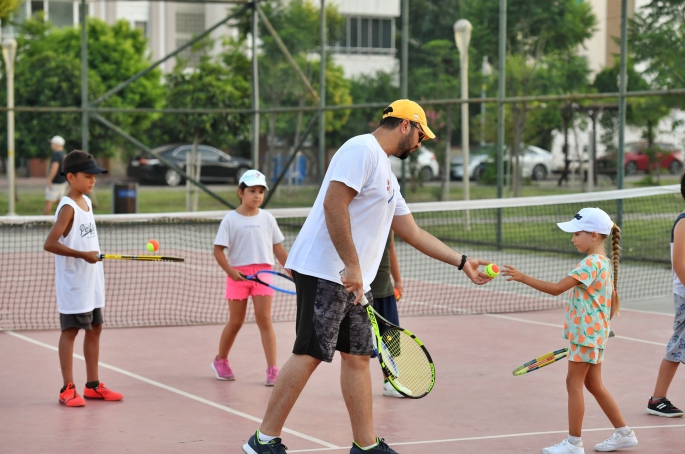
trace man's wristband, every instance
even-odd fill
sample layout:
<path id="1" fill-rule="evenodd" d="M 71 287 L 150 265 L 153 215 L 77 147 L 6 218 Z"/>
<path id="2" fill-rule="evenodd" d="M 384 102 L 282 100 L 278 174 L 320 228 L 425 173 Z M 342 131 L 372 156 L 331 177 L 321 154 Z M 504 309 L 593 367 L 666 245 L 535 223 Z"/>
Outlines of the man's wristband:
<path id="1" fill-rule="evenodd" d="M 462 257 L 460 265 L 458 266 L 458 270 L 463 270 L 463 268 L 465 265 L 467 260 L 467 256 L 466 255 L 462 255 Z"/>

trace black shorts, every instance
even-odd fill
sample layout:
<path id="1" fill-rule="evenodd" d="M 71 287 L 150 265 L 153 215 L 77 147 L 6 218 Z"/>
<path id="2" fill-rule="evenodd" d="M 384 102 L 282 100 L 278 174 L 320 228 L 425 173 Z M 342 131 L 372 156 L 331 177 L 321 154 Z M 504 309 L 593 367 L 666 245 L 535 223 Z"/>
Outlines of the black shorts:
<path id="1" fill-rule="evenodd" d="M 64 331 L 70 328 L 74 328 L 87 330 L 91 330 L 93 325 L 100 325 L 104 322 L 101 308 L 95 308 L 93 311 L 79 314 L 64 314 L 60 313 L 60 320 L 61 330 Z"/>
<path id="2" fill-rule="evenodd" d="M 361 304 L 354 305 L 355 295 L 347 292 L 341 284 L 291 271 L 296 285 L 297 298 L 296 338 L 293 350 L 294 354 L 307 355 L 325 362 L 332 362 L 335 350 L 356 355 L 369 356 L 373 353 L 373 342 L 370 323 L 366 311 Z M 367 299 L 371 300 L 371 293 L 366 293 Z"/>

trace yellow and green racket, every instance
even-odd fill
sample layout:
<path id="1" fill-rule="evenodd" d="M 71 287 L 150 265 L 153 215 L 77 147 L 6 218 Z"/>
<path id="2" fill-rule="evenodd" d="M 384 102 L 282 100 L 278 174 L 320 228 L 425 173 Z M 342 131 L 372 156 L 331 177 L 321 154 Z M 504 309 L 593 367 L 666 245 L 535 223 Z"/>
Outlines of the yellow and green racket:
<path id="1" fill-rule="evenodd" d="M 99 254 L 98 257 L 101 260 L 120 260 L 143 261 L 166 262 L 184 262 L 184 258 L 180 257 L 166 256 L 140 255 L 129 255 L 107 254 Z"/>
<path id="2" fill-rule="evenodd" d="M 554 363 L 568 356 L 568 348 L 563 348 L 538 357 L 516 368 L 511 372 L 515 376 L 519 376 L 539 369 L 546 366 Z M 609 337 L 614 337 L 615 335 L 613 331 L 609 331 Z"/>

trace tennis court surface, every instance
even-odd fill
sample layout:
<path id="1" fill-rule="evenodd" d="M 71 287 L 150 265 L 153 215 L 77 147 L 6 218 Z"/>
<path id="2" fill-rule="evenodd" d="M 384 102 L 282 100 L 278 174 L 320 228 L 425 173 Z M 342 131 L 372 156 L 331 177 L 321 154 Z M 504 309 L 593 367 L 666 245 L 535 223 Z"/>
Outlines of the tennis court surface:
<path id="1" fill-rule="evenodd" d="M 218 325 L 107 329 L 102 334 L 100 380 L 126 396 L 122 402 L 88 401 L 84 408 L 67 408 L 57 403 L 60 380 L 57 354 L 58 330 L 0 332 L 0 398 L 1 452 L 72 452 L 79 450 L 102 453 L 138 452 L 157 453 L 240 453 L 240 445 L 257 429 L 272 390 L 264 386 L 265 365 L 256 324 L 246 324 L 238 337 L 230 361 L 237 378 L 235 382 L 216 381 L 209 367 L 222 326 Z M 405 317 L 402 324 L 415 331 L 425 342 L 436 363 L 437 382 L 433 391 L 422 400 L 399 399 L 382 396 L 380 367 L 372 361 L 375 428 L 399 453 L 530 453 L 560 441 L 566 434 L 565 360 L 525 376 L 513 377 L 511 371 L 526 360 L 566 344 L 561 336 L 564 313 L 562 308 L 517 314 Z M 647 415 L 645 410 L 671 328 L 672 316 L 662 313 L 626 310 L 611 324 L 617 335 L 607 347 L 603 371 L 605 385 L 613 393 L 629 425 L 635 429 L 640 445 L 627 451 L 648 453 L 681 452 L 685 421 Z M 311 379 L 289 417 L 283 437 L 289 452 L 349 452 L 352 438 L 345 406 L 339 391 L 339 357 L 330 365 L 322 364 Z M 583 438 L 587 451 L 612 434 L 611 425 L 587 392 Z M 294 339 L 294 323 L 275 323 L 281 363 L 287 359 Z M 669 396 L 677 406 L 685 402 L 684 371 L 678 371 Z M 84 361 L 75 359 L 75 377 L 80 389 L 85 381 Z"/>
<path id="2" fill-rule="evenodd" d="M 61 381 L 57 351 L 59 318 L 54 295 L 54 258 L 41 248 L 53 219 L 48 217 L 7 217 L 0 219 L 0 331 L 0 376 L 0 452 L 88 452 L 241 453 L 240 447 L 258 427 L 272 390 L 263 385 L 266 367 L 257 326 L 248 322 L 243 328 L 229 357 L 236 382 L 217 381 L 209 367 L 228 313 L 223 294 L 225 277 L 210 252 L 223 212 L 177 214 L 96 216 L 102 253 L 140 254 L 150 238 L 159 240 L 162 254 L 185 257 L 185 263 L 105 262 L 107 302 L 100 358 L 100 381 L 125 395 L 124 402 L 88 402 L 85 408 L 67 408 L 57 403 Z M 566 296 L 553 298 L 500 278 L 478 288 L 452 267 L 422 256 L 403 241 L 395 240 L 405 292 L 398 306 L 402 326 L 419 335 L 435 361 L 437 379 L 434 390 L 421 401 L 383 397 L 381 367 L 372 362 L 376 432 L 400 453 L 531 453 L 561 441 L 567 434 L 565 361 L 517 378 L 510 371 L 530 359 L 567 345 L 561 337 Z M 685 421 L 646 415 L 646 408 L 673 323 L 669 238 L 672 222 L 684 208 L 679 186 L 542 197 L 417 204 L 410 206 L 418 224 L 462 253 L 515 267 L 540 279 L 559 280 L 582 259 L 554 223 L 568 220 L 584 206 L 599 206 L 622 223 L 623 244 L 618 286 L 626 311 L 611 324 L 618 337 L 608 342 L 603 369 L 604 382 L 617 400 L 627 422 L 636 431 L 640 444 L 632 452 L 681 452 Z M 349 420 L 339 387 L 340 362 L 338 357 L 332 365 L 321 364 L 290 414 L 283 437 L 290 452 L 349 452 L 352 441 Z M 281 294 L 275 296 L 272 311 L 279 349 L 279 366 L 288 359 L 294 340 L 295 297 Z M 583 438 L 588 451 L 612 434 L 612 427 L 588 392 Z M 272 210 L 285 236 L 285 248 L 290 249 L 309 209 Z M 676 406 L 685 406 L 685 370 L 676 375 L 669 396 Z M 78 358 L 74 368 L 79 393 L 85 382 L 85 364 Z"/>

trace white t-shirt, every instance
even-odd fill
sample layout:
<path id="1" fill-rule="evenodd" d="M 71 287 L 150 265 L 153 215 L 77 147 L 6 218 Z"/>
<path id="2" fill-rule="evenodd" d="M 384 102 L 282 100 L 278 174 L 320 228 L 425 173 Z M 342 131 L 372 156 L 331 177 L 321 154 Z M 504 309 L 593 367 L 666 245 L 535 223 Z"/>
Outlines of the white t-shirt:
<path id="1" fill-rule="evenodd" d="M 323 183 L 312 209 L 292 247 L 285 266 L 300 273 L 324 279 L 332 282 L 341 283 L 339 273 L 345 266 L 332 242 L 327 228 L 323 204 L 330 181 L 339 181 L 358 192 L 348 206 L 352 236 L 359 259 L 365 291 L 370 290 L 370 285 L 376 275 L 394 216 L 408 215 L 410 212 L 400 192 L 398 182 L 391 170 L 390 160 L 372 134 L 366 134 L 349 139 L 335 154 L 326 173 Z"/>
<path id="2" fill-rule="evenodd" d="M 55 255 L 55 275 L 57 304 L 59 312 L 63 314 L 77 314 L 89 312 L 105 306 L 105 286 L 103 266 L 102 261 L 91 264 L 80 258 Z M 74 211 L 73 223 L 67 237 L 60 236 L 59 243 L 78 251 L 100 251 L 97 233 L 90 198 L 84 197 L 88 205 L 89 211 L 82 210 L 74 200 L 66 196 L 61 199 L 56 211 L 55 220 L 63 206 L 68 205 L 72 207 Z"/>
<path id="3" fill-rule="evenodd" d="M 214 245 L 229 247 L 228 260 L 231 266 L 243 266 L 259 264 L 267 264 L 274 265 L 273 246 L 283 241 L 284 237 L 278 226 L 274 217 L 269 213 L 260 209 L 258 214 L 254 216 L 244 216 L 234 211 L 229 212 L 223 219 L 218 230 Z"/>

